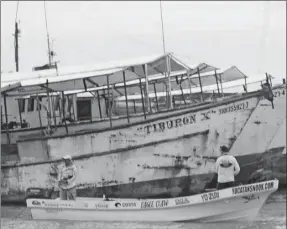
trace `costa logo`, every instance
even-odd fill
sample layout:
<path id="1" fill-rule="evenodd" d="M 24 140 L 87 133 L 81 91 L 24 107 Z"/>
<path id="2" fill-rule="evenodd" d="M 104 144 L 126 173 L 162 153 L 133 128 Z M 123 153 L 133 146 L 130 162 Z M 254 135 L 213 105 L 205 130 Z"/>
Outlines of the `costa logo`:
<path id="1" fill-rule="evenodd" d="M 116 204 L 115 202 L 115 207 L 136 207 L 136 203 L 121 203 L 117 202 Z"/>
<path id="2" fill-rule="evenodd" d="M 117 203 L 119 202 L 115 203 L 115 207 L 120 207 L 121 205 L 121 203 Z"/>

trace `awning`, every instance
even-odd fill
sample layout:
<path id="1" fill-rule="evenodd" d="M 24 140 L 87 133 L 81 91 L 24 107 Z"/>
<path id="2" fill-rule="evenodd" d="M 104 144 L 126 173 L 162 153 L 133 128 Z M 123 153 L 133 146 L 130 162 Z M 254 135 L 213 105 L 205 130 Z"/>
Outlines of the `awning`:
<path id="1" fill-rule="evenodd" d="M 10 96 L 16 96 L 32 94 L 44 93 L 48 90 L 53 91 L 84 90 L 91 88 L 100 88 L 107 85 L 107 76 L 109 76 L 109 83 L 112 84 L 123 82 L 123 72 L 125 72 L 126 81 L 129 81 L 146 77 L 146 70 L 149 78 L 153 75 L 159 75 L 164 76 L 166 69 L 166 61 L 167 57 L 170 57 L 170 61 L 171 71 L 187 71 L 186 66 L 173 59 L 171 54 L 168 53 L 163 55 L 157 55 L 146 57 L 135 58 L 131 60 L 112 62 L 107 62 L 100 64 L 96 64 L 93 66 L 86 66 L 66 68 L 65 67 L 56 69 L 52 69 L 27 73 L 16 73 L 2 74 L 1 81 L 2 84 L 10 84 L 19 83 L 22 85 L 15 90 L 5 93 Z"/>

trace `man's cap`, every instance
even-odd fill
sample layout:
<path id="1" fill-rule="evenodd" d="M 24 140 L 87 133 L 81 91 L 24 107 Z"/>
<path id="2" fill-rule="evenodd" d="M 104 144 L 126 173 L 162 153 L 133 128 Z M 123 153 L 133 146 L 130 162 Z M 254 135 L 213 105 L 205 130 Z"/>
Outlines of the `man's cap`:
<path id="1" fill-rule="evenodd" d="M 72 157 L 70 155 L 66 155 L 61 158 L 67 160 L 69 160 L 67 159 L 72 160 Z"/>
<path id="2" fill-rule="evenodd" d="M 224 146 L 220 146 L 221 151 L 224 152 L 229 152 L 229 148 L 227 146 L 223 145 Z"/>

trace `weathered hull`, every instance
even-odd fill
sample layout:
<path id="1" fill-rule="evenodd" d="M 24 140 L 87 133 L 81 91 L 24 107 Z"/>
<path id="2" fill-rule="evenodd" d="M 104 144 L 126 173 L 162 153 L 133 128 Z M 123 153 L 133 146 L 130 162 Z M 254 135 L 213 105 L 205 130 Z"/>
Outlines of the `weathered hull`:
<path id="1" fill-rule="evenodd" d="M 192 174 L 195 172 L 191 169 L 187 169 L 179 168 L 178 169 L 174 169 L 175 175 L 160 179 L 152 179 L 138 182 L 138 181 L 131 179 L 128 183 L 114 184 L 121 181 L 116 181 L 109 183 L 109 181 L 97 181 L 79 184 L 77 188 L 77 197 L 101 197 L 105 194 L 107 197 L 120 198 L 163 198 L 179 197 L 201 193 L 206 189 L 211 189 L 216 188 L 216 183 L 217 177 L 213 172 L 197 174 Z M 239 156 L 236 158 L 241 166 L 241 172 L 236 178 L 236 184 L 246 184 L 248 183 L 271 179 L 275 177 L 278 178 L 278 174 L 274 170 L 274 166 L 280 159 L 282 155 L 283 147 L 279 147 L 270 150 L 264 153 L 253 154 L 249 155 Z M 6 189 L 6 193 L 2 191 L 2 203 L 25 203 L 25 189 L 19 190 Z M 46 190 L 50 197 L 55 198 L 59 196 L 58 188 L 54 186 L 47 186 Z M 40 187 L 45 188 L 45 186 L 34 180 L 33 184 L 25 186 L 28 187 Z M 265 169 L 261 174 L 257 174 L 258 169 Z M 176 173 L 181 171 L 181 175 L 176 176 Z M 39 169 L 34 166 L 31 170 Z M 51 185 L 53 182 L 50 177 Z M 154 173 L 156 169 L 152 169 Z M 182 174 L 183 170 L 186 174 Z M 9 174 L 13 176 L 17 174 Z"/>
<path id="2" fill-rule="evenodd" d="M 74 156 L 76 165 L 79 169 L 78 182 L 79 186 L 78 195 L 83 196 L 100 197 L 104 194 L 121 198 L 153 198 L 173 196 L 181 196 L 201 192 L 204 188 L 215 187 L 215 178 L 213 170 L 215 160 L 219 154 L 218 147 L 223 144 L 232 146 L 231 153 L 238 158 L 242 170 L 238 178 L 238 182 L 247 183 L 251 174 L 259 169 L 264 169 L 270 173 L 263 176 L 275 175 L 274 171 L 285 146 L 276 136 L 282 132 L 275 128 L 271 131 L 269 125 L 270 135 L 265 138 L 266 143 L 260 151 L 250 150 L 241 150 L 239 146 L 252 145 L 254 139 L 244 139 L 242 135 L 245 129 L 252 125 L 254 112 L 258 109 L 273 109 L 266 106 L 259 106 L 263 103 L 269 105 L 268 101 L 262 100 L 258 103 L 258 98 L 252 97 L 237 102 L 205 109 L 193 110 L 184 114 L 164 118 L 150 122 L 132 125 L 125 128 L 108 130 L 103 132 L 78 135 L 62 138 L 51 138 L 46 140 L 46 147 L 38 139 L 27 144 L 25 141 L 21 142 L 23 158 L 28 160 L 32 158 L 41 161 L 45 152 L 49 154 L 45 158 L 58 158 L 68 153 Z M 14 166 L 2 166 L 2 201 L 24 201 L 26 189 L 30 187 L 41 187 L 50 190 L 55 184 L 58 160 L 50 162 L 36 162 Z M 277 121 L 285 115 L 280 113 L 280 118 L 274 117 Z M 279 107 L 275 99 L 275 109 Z M 274 118 L 266 117 L 266 122 Z M 259 114 L 265 110 L 258 110 Z M 57 195 L 57 189 L 53 195 Z"/>

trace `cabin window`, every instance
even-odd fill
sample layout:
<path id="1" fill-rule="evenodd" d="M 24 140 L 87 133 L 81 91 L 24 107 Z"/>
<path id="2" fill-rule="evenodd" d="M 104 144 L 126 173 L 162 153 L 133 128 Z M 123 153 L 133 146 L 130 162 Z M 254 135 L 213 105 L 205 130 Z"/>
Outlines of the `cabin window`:
<path id="1" fill-rule="evenodd" d="M 91 100 L 78 100 L 77 103 L 77 108 L 78 120 L 91 120 Z"/>
<path id="2" fill-rule="evenodd" d="M 29 98 L 28 101 L 28 112 L 34 111 L 34 98 Z"/>
<path id="3" fill-rule="evenodd" d="M 19 108 L 20 112 L 25 112 L 25 99 L 19 99 Z"/>
<path id="4" fill-rule="evenodd" d="M 37 111 L 42 109 L 41 108 L 42 97 L 38 97 L 37 104 L 37 108 L 36 109 Z M 38 102 L 39 99 L 39 104 Z"/>

